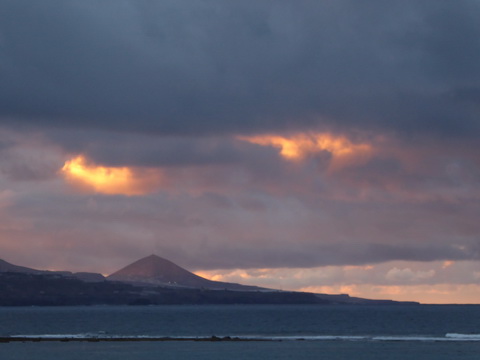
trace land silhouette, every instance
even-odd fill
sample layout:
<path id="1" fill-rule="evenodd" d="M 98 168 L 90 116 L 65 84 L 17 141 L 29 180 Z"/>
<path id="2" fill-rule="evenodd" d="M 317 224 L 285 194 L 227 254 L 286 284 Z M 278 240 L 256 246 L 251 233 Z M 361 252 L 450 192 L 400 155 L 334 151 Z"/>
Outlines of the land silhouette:
<path id="1" fill-rule="evenodd" d="M 270 289 L 247 285 L 209 280 L 194 274 L 170 261 L 156 255 L 151 255 L 134 262 L 106 277 L 101 274 L 92 272 L 46 271 L 15 265 L 0 259 L 0 306 L 15 306 L 46 305 L 50 306 L 69 305 L 151 305 L 174 304 L 320 304 L 326 305 L 335 304 L 357 304 L 361 305 L 376 304 L 386 305 L 407 304 L 418 304 L 413 302 L 398 302 L 390 300 L 374 300 L 352 297 L 346 294 L 335 295 Z"/>

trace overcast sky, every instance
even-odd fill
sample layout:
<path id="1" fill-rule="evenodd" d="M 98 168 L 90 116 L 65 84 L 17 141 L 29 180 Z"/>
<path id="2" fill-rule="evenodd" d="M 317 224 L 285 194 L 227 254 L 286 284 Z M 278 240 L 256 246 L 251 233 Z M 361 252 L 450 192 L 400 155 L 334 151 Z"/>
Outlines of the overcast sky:
<path id="1" fill-rule="evenodd" d="M 0 0 L 0 259 L 35 268 L 109 273 L 153 252 L 210 278 L 288 289 L 351 294 L 357 296 L 433 302 L 480 302 L 480 1 L 291 0 L 198 1 L 94 0 Z"/>

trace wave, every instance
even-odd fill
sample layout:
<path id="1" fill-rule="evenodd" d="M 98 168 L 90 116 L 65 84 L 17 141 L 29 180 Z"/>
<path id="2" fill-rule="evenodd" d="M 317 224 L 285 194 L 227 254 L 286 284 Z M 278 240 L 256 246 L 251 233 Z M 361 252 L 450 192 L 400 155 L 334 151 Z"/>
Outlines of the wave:
<path id="1" fill-rule="evenodd" d="M 88 333 L 80 334 L 54 334 L 22 335 L 0 336 L 0 342 L 21 341 L 125 341 L 370 341 L 381 342 L 379 341 L 394 342 L 402 341 L 407 342 L 480 342 L 480 334 L 470 334 L 448 333 L 444 336 L 422 335 L 405 335 L 393 336 L 389 335 L 361 336 L 327 335 L 272 336 L 258 335 L 206 336 L 166 336 L 144 335 L 113 335 L 101 333 L 96 334 Z"/>
<path id="2" fill-rule="evenodd" d="M 463 340 L 480 341 L 480 334 L 467 334 L 451 333 L 447 333 L 446 336 L 447 338 L 459 340 Z"/>
<path id="3" fill-rule="evenodd" d="M 433 342 L 448 341 L 452 342 L 457 341 L 480 341 L 480 334 L 463 334 L 449 333 L 444 336 L 424 335 L 398 335 L 393 336 L 389 335 L 363 336 L 347 336 L 327 335 L 295 336 L 276 336 L 266 337 L 262 336 L 256 337 L 243 337 L 245 338 L 252 339 L 256 338 L 261 339 L 284 341 L 391 341 L 389 342 L 398 341 L 423 342 Z"/>

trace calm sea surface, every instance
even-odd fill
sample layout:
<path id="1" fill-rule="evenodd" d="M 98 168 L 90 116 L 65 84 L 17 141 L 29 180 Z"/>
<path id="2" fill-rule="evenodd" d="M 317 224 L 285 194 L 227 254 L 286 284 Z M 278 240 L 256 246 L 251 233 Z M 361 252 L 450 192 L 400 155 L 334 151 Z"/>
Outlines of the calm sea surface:
<path id="1" fill-rule="evenodd" d="M 38 336 L 47 340 L 59 336 L 75 338 L 129 338 L 155 336 L 187 338 L 187 341 L 143 341 L 107 342 L 53 341 L 0 343 L 0 360 L 19 359 L 67 359 L 120 359 L 321 359 L 480 359 L 480 306 L 318 306 L 222 305 L 218 306 L 176 306 L 114 307 L 106 306 L 84 307 L 0 307 L 0 336 Z M 227 342 L 194 341 L 213 336 L 227 336 L 248 339 L 254 338 L 263 341 Z"/>

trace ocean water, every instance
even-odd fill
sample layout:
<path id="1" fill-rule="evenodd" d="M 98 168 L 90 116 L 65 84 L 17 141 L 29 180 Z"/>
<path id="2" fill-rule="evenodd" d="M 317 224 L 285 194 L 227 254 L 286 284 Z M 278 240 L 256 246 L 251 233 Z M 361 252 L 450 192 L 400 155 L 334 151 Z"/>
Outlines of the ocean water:
<path id="1" fill-rule="evenodd" d="M 354 359 L 476 359 L 480 359 L 480 306 L 435 306 L 431 305 L 411 306 L 388 306 L 248 305 L 214 305 L 210 306 L 138 306 L 48 307 L 0 307 L 0 337 L 27 340 L 0 343 L 0 360 L 29 359 L 64 359 L 68 360 L 81 359 L 146 359 Z M 208 341 L 212 336 L 236 338 L 243 341 Z"/>

